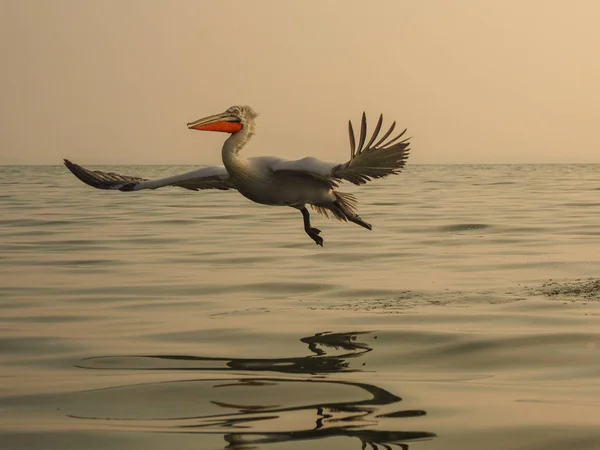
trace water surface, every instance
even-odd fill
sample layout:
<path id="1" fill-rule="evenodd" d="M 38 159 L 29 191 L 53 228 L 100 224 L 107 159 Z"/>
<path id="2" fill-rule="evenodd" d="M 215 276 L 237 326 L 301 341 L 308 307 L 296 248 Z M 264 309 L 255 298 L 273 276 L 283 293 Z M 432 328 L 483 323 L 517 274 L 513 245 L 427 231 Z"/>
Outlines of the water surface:
<path id="1" fill-rule="evenodd" d="M 82 184 L 63 167 L 0 167 L 0 447 L 10 449 L 299 449 L 401 448 L 406 449 L 597 449 L 600 445 L 600 244 L 600 167 L 592 165 L 457 166 L 411 166 L 401 175 L 360 187 L 343 186 L 359 197 L 361 216 L 373 225 L 373 232 L 313 215 L 313 223 L 324 232 L 325 248 L 318 247 L 303 233 L 301 216 L 296 210 L 254 205 L 235 192 L 208 191 L 194 192 L 173 188 L 133 193 L 99 191 Z M 102 168 L 149 177 L 187 171 L 189 167 L 131 166 Z"/>

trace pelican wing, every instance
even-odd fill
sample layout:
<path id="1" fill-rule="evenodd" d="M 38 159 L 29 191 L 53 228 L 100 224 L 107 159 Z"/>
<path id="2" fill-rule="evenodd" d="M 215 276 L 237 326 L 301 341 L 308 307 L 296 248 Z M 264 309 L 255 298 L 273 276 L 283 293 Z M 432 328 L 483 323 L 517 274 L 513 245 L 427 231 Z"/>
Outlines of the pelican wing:
<path id="1" fill-rule="evenodd" d="M 271 162 L 270 167 L 274 172 L 289 172 L 302 173 L 327 182 L 335 187 L 337 181 L 348 181 L 354 184 L 361 185 L 373 179 L 380 178 L 399 173 L 404 166 L 409 154 L 409 138 L 399 139 L 405 134 L 406 129 L 394 137 L 390 138 L 395 128 L 395 121 L 381 139 L 376 142 L 383 123 L 383 115 L 380 116 L 374 131 L 366 145 L 367 129 L 366 116 L 363 112 L 359 140 L 357 148 L 352 122 L 349 122 L 349 131 L 351 155 L 350 160 L 341 164 L 322 161 L 316 158 L 310 157 L 292 161 L 276 159 Z"/>
<path id="2" fill-rule="evenodd" d="M 333 187 L 337 186 L 336 181 L 331 176 L 332 170 L 341 164 L 340 163 L 323 161 L 313 157 L 307 157 L 296 160 L 290 160 L 269 156 L 267 157 L 260 157 L 248 158 L 252 165 L 260 169 L 266 169 L 281 175 L 289 174 L 297 176 L 304 176 L 324 182 Z"/>
<path id="3" fill-rule="evenodd" d="M 166 186 L 176 186 L 191 190 L 210 189 L 226 190 L 235 188 L 230 180 L 226 169 L 222 166 L 218 166 L 206 167 L 182 174 L 159 179 L 147 179 L 135 176 L 123 175 L 112 172 L 105 172 L 97 170 L 89 170 L 70 161 L 65 159 L 64 164 L 75 176 L 83 182 L 93 187 L 100 189 L 127 191 L 135 191 L 145 189 L 155 189 Z"/>
<path id="4" fill-rule="evenodd" d="M 404 166 L 409 154 L 409 138 L 401 139 L 407 131 L 406 129 L 394 137 L 390 138 L 395 128 L 396 122 L 393 122 L 391 126 L 381 139 L 376 142 L 383 123 L 383 115 L 380 116 L 374 131 L 368 143 L 364 145 L 367 133 L 366 115 L 363 111 L 359 144 L 356 148 L 352 124 L 349 120 L 349 132 L 351 148 L 351 157 L 349 161 L 334 168 L 331 175 L 333 178 L 346 180 L 358 185 L 364 184 L 373 179 L 380 178 L 399 173 Z"/>

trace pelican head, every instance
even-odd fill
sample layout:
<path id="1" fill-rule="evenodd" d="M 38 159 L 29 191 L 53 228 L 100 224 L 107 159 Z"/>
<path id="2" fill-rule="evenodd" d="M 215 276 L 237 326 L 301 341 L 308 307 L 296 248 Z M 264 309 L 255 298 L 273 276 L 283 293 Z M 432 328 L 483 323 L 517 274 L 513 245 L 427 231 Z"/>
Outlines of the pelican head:
<path id="1" fill-rule="evenodd" d="M 209 116 L 187 124 L 187 128 L 204 131 L 216 131 L 234 134 L 241 130 L 242 128 L 251 126 L 257 114 L 250 106 L 232 106 L 222 113 Z"/>

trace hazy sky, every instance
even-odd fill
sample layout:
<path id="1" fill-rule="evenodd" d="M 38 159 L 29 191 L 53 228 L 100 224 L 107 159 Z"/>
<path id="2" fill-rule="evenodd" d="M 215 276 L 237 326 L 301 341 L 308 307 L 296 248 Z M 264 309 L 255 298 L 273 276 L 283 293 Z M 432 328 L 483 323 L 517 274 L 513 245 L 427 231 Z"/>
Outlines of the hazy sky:
<path id="1" fill-rule="evenodd" d="M 243 153 L 249 155 L 274 154 L 292 158 L 308 155 L 339 161 L 348 159 L 347 119 L 358 121 L 364 109 L 373 123 L 381 111 L 388 120 L 396 120 L 413 136 L 411 159 L 413 163 L 600 162 L 600 1 L 510 0 L 269 1 L 143 0 L 0 0 L 0 164 L 56 164 L 66 157 L 85 165 L 133 163 L 213 164 L 220 161 L 220 150 L 225 134 L 189 131 L 185 123 L 239 104 L 249 104 L 260 113 L 256 135 Z"/>

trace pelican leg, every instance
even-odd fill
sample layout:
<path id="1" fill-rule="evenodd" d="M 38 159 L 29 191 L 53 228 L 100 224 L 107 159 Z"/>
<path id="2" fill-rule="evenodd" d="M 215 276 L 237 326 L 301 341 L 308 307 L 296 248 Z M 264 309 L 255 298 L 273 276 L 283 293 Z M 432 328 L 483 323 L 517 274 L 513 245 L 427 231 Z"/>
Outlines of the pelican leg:
<path id="1" fill-rule="evenodd" d="M 323 246 L 323 242 L 324 242 L 323 238 L 318 235 L 322 232 L 318 228 L 311 227 L 310 218 L 310 214 L 306 206 L 301 206 L 303 207 L 299 208 L 303 216 L 304 225 L 304 229 L 307 234 L 314 240 L 317 245 Z"/>

